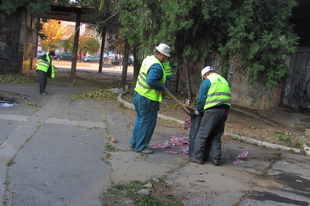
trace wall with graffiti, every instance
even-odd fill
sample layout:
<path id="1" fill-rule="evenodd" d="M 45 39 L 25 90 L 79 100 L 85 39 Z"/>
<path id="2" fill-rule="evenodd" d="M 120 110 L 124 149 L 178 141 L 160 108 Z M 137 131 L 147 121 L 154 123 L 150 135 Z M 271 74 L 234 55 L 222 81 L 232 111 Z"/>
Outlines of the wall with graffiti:
<path id="1" fill-rule="evenodd" d="M 299 47 L 296 53 L 294 53 L 289 65 L 290 69 L 290 77 L 288 78 L 283 97 L 283 103 L 284 105 L 299 111 L 302 112 L 310 112 L 310 48 L 306 47 Z"/>
<path id="2" fill-rule="evenodd" d="M 231 85 L 232 99 L 233 104 L 249 108 L 256 109 L 268 109 L 272 107 L 279 106 L 281 95 L 281 88 L 276 88 L 271 90 L 267 90 L 264 86 L 260 85 L 254 87 L 248 84 L 247 76 L 243 74 L 236 72 L 236 62 L 231 62 L 231 69 L 228 73 L 227 80 Z M 204 67 L 194 62 L 189 65 L 189 73 L 191 85 L 191 90 L 194 98 L 199 96 L 198 94 L 201 82 L 201 69 Z M 180 68 L 179 66 L 179 79 L 178 92 L 182 92 L 187 93 L 187 85 L 186 64 L 185 64 Z M 219 69 L 220 67 L 219 63 L 216 60 L 213 65 L 212 65 L 217 73 L 220 73 Z"/>
<path id="3" fill-rule="evenodd" d="M 247 77 L 243 75 L 238 73 L 234 73 L 231 78 L 231 84 L 232 100 L 234 104 L 245 107 L 255 109 L 268 109 L 272 107 L 276 107 L 279 106 L 280 99 L 281 95 L 281 90 L 280 88 L 268 89 L 262 85 L 258 85 L 254 87 L 248 84 L 247 81 L 248 83 Z"/>
<path id="4" fill-rule="evenodd" d="M 35 61 L 31 60 L 36 57 L 37 36 L 34 27 L 34 20 L 30 18 L 30 14 L 24 9 L 21 8 L 14 13 L 10 15 L 8 15 L 3 12 L 0 13 L 0 71 L 3 71 L 24 73 L 33 67 Z"/>
<path id="5" fill-rule="evenodd" d="M 197 93 L 198 93 L 201 82 L 200 69 L 197 64 L 197 62 L 190 62 L 188 65 L 189 71 L 189 75 L 191 86 L 191 90 L 193 95 L 194 93 L 194 98 Z M 186 69 L 185 69 L 187 65 L 185 62 L 182 66 L 182 69 L 178 68 L 179 70 L 179 79 L 178 92 L 188 93 L 187 92 L 187 81 L 188 77 Z"/>

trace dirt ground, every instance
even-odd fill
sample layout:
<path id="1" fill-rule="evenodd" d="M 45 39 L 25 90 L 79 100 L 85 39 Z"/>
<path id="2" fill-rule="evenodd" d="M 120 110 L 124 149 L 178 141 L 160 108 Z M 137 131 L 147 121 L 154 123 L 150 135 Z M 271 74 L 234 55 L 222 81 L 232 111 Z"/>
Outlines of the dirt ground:
<path id="1" fill-rule="evenodd" d="M 243 108 L 233 105 L 229 113 L 227 121 L 225 127 L 225 133 L 228 133 L 267 142 L 295 148 L 301 148 L 301 141 L 309 144 L 309 138 L 305 136 L 304 131 L 295 129 L 272 121 L 265 118 L 259 115 L 256 110 L 246 109 L 248 108 Z M 169 117 L 172 117 L 181 120 L 185 122 L 185 118 L 190 118 L 179 106 L 175 111 L 175 104 L 174 100 L 166 97 L 161 104 L 159 113 Z M 132 102 L 133 95 L 128 94 L 123 97 L 127 102 Z M 252 114 L 252 116 L 236 111 L 234 108 L 245 111 L 248 113 Z M 164 126 L 167 122 L 158 121 L 158 125 Z M 227 135 L 223 135 L 223 140 L 230 138 L 232 138 Z M 183 99 L 179 99 L 181 102 L 187 98 L 184 95 Z M 197 105 L 189 105 L 193 108 Z"/>

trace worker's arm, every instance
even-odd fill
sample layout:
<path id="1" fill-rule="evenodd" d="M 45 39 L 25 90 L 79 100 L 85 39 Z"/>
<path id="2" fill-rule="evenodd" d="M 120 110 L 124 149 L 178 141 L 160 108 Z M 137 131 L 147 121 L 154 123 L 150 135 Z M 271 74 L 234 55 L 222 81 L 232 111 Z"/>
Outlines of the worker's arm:
<path id="1" fill-rule="evenodd" d="M 199 93 L 198 100 L 196 108 L 196 111 L 203 111 L 204 109 L 205 104 L 207 97 L 208 91 L 211 85 L 211 83 L 209 79 L 204 79 L 200 87 Z"/>
<path id="2" fill-rule="evenodd" d="M 166 88 L 158 81 L 161 80 L 163 76 L 163 72 L 161 67 L 160 64 L 155 64 L 151 66 L 147 75 L 147 79 L 146 81 L 149 86 L 153 89 L 162 91 Z"/>

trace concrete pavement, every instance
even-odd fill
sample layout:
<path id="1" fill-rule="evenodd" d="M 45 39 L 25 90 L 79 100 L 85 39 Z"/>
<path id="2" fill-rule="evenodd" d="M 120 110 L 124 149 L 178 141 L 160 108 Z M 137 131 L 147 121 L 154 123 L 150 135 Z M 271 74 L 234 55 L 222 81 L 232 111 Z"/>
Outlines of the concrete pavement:
<path id="1" fill-rule="evenodd" d="M 202 165 L 187 162 L 187 157 L 183 155 L 169 155 L 163 150 L 156 150 L 154 154 L 142 159 L 128 147 L 135 115 L 132 110 L 123 110 L 117 104 L 113 105 L 93 100 L 81 100 L 71 101 L 66 99 L 80 91 L 69 83 L 49 81 L 47 88 L 48 96 L 39 95 L 37 84 L 0 84 L 0 89 L 25 95 L 30 97 L 33 104 L 38 106 L 18 105 L 0 109 L 0 193 L 4 200 L 2 204 L 6 206 L 10 205 L 101 205 L 98 196 L 110 186 L 111 182 L 128 182 L 132 180 L 139 180 L 143 181 L 155 177 L 167 177 L 167 181 L 173 188 L 171 192 L 184 198 L 182 202 L 186 205 L 232 205 L 237 203 L 241 205 L 309 205 L 310 189 L 309 156 L 293 154 L 279 150 L 274 150 L 231 140 L 223 142 L 223 157 L 220 167 L 215 167 L 209 162 Z M 171 134 L 178 137 L 185 136 L 181 129 L 178 134 L 169 127 L 157 127 L 153 137 L 151 141 L 162 142 L 170 138 Z M 118 140 L 115 146 L 120 150 L 110 153 L 104 148 L 112 135 Z M 245 149 L 251 152 L 241 165 L 232 164 L 238 154 Z"/>

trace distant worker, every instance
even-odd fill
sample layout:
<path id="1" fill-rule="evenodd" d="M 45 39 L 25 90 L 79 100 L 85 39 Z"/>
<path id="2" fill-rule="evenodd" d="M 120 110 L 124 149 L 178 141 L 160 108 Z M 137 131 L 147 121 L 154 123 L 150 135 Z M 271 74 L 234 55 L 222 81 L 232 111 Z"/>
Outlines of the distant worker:
<path id="1" fill-rule="evenodd" d="M 170 61 L 165 61 L 163 64 L 165 70 L 166 76 L 166 80 L 165 87 L 171 92 L 172 92 L 171 85 L 171 80 L 173 77 L 173 73 L 172 69 L 174 69 L 176 67 L 174 63 Z"/>
<path id="2" fill-rule="evenodd" d="M 166 79 L 165 72 L 162 63 L 170 56 L 169 52 L 170 48 L 167 44 L 161 43 L 155 48 L 154 55 L 146 57 L 143 61 L 138 76 L 133 99 L 136 112 L 137 115 L 133 131 L 133 136 L 131 137 L 130 146 L 131 148 L 135 148 L 135 152 L 147 154 L 151 154 L 154 152 L 147 148 L 153 134 L 156 125 L 157 119 L 157 115 L 159 108 L 159 104 L 162 100 L 162 96 L 167 90 L 164 86 Z"/>
<path id="3" fill-rule="evenodd" d="M 196 138 L 194 148 L 193 156 L 189 156 L 189 161 L 197 163 L 202 164 L 205 158 L 205 150 L 209 148 L 206 142 L 211 142 L 211 158 L 212 162 L 215 166 L 219 165 L 221 154 L 221 137 L 224 133 L 225 123 L 227 119 L 229 110 L 231 103 L 231 93 L 229 84 L 223 77 L 218 74 L 214 72 L 214 70 L 211 66 L 207 66 L 201 71 L 202 79 L 202 83 L 200 87 L 198 100 L 195 112 L 195 115 L 199 115 L 203 111 L 203 115 Z"/>
<path id="4" fill-rule="evenodd" d="M 52 51 L 48 53 L 48 55 L 45 54 L 40 57 L 40 60 L 36 69 L 36 71 L 38 74 L 39 87 L 39 91 L 41 95 L 46 96 L 47 94 L 47 92 L 45 91 L 47 83 L 47 78 L 54 78 L 55 76 L 55 70 L 52 60 L 55 56 L 55 53 Z"/>

